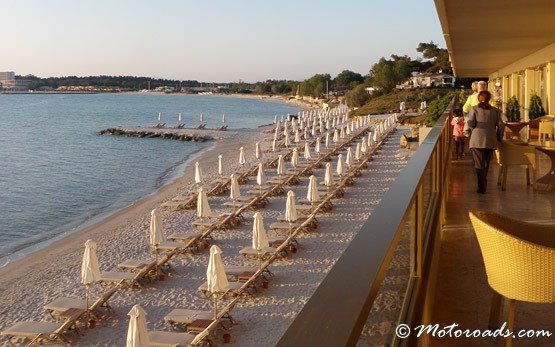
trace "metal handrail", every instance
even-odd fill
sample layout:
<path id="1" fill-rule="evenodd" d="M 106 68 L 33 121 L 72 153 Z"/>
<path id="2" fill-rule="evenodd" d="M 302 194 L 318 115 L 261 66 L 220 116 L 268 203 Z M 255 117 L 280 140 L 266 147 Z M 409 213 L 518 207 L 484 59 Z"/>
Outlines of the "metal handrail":
<path id="1" fill-rule="evenodd" d="M 400 174 L 357 234 L 281 338 L 276 346 L 352 346 L 356 344 L 363 328 L 392 258 L 402 231 L 414 205 L 417 194 L 421 190 L 423 178 L 429 165 L 433 166 L 444 175 L 444 170 L 439 167 L 438 154 L 448 156 L 448 144 L 445 139 L 445 131 L 449 132 L 449 111 L 455 102 L 455 97 L 444 113 L 438 120 L 411 160 Z M 436 177 L 436 184 L 445 185 L 442 181 L 445 177 Z"/>

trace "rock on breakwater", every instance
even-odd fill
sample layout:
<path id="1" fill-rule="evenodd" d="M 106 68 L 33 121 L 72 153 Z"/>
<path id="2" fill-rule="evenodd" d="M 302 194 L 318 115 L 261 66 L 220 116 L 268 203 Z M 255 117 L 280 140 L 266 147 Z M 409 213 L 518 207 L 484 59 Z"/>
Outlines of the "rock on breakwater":
<path id="1" fill-rule="evenodd" d="M 113 127 L 99 131 L 99 135 L 109 135 L 133 137 L 146 138 L 160 138 L 183 141 L 203 142 L 215 139 L 212 136 L 187 133 L 182 131 L 175 131 L 175 129 L 139 129 L 135 128 L 131 129 L 118 127 Z"/>

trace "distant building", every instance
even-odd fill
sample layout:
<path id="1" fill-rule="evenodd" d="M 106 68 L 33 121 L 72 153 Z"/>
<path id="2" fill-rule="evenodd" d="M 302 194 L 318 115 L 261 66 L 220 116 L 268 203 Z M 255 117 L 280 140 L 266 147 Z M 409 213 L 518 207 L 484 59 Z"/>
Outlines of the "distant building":
<path id="1" fill-rule="evenodd" d="M 425 73 L 419 73 L 413 72 L 412 76 L 408 80 L 401 84 L 396 86 L 397 89 L 410 89 L 415 88 L 438 87 L 455 87 L 455 77 L 451 75 L 447 74 L 439 73 L 435 74 Z"/>
<path id="2" fill-rule="evenodd" d="M 10 89 L 15 87 L 16 86 L 15 77 L 15 72 L 11 71 L 6 71 L 8 72 L 0 72 L 0 87 L 4 88 L 8 88 Z"/>

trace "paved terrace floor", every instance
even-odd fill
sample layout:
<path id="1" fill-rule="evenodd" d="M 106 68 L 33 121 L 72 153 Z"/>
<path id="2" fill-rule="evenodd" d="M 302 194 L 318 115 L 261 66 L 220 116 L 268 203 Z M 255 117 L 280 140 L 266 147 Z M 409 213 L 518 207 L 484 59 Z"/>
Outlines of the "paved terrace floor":
<path id="1" fill-rule="evenodd" d="M 525 168 L 511 167 L 508 173 L 506 191 L 502 191 L 500 187 L 496 185 L 499 166 L 492 161 L 488 178 L 488 186 L 486 195 L 476 193 L 475 173 L 470 158 L 452 162 L 446 221 L 444 229 L 433 318 L 433 323 L 438 323 L 440 327 L 458 323 L 462 329 L 486 329 L 489 317 L 489 312 L 493 290 L 488 285 L 481 253 L 476 237 L 468 216 L 468 211 L 479 209 L 493 211 L 522 220 L 553 224 L 555 220 L 555 191 L 541 193 L 526 185 Z M 533 339 L 515 339 L 513 346 L 555 346 L 555 304 L 537 304 L 517 302 L 516 309 L 515 330 L 526 329 L 539 329 L 550 330 L 552 334 L 551 338 Z M 431 346 L 495 346 L 497 342 L 491 338 L 466 339 L 460 338 L 437 338 L 431 338 Z M 542 154 L 539 157 L 539 178 L 548 170 L 549 159 Z"/>

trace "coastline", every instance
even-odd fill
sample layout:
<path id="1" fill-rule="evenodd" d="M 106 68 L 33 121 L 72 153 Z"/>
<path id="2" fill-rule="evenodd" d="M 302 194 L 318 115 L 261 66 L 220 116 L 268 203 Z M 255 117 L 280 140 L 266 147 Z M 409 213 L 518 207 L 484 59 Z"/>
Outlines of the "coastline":
<path id="1" fill-rule="evenodd" d="M 89 238 L 93 238 L 106 233 L 111 229 L 126 225 L 129 221 L 148 214 L 152 209 L 171 197 L 175 196 L 181 188 L 193 183 L 194 171 L 193 160 L 197 159 L 205 169 L 216 169 L 217 155 L 232 151 L 230 150 L 235 147 L 228 143 L 239 141 L 228 138 L 216 140 L 213 145 L 194 154 L 179 166 L 185 166 L 182 174 L 171 178 L 169 182 L 158 188 L 148 195 L 144 196 L 124 207 L 117 207 L 113 210 L 102 213 L 94 219 L 99 218 L 91 223 L 85 222 L 75 230 L 67 230 L 49 240 L 38 242 L 44 246 L 24 254 L 19 259 L 15 259 L 0 268 L 0 290 L 2 282 L 7 281 L 6 277 L 17 272 L 23 272 L 43 262 L 45 257 L 54 254 L 61 254 L 61 250 L 68 249 L 82 248 L 82 244 Z M 249 133 L 250 131 L 243 129 L 240 133 Z M 31 248 L 37 245 L 33 245 L 25 248 Z"/>
<path id="2" fill-rule="evenodd" d="M 259 346 L 261 336 L 270 345 L 277 341 L 359 229 L 406 162 L 399 154 L 399 134 L 390 138 L 375 156 L 367 172 L 355 187 L 346 188 L 347 199 L 336 200 L 334 211 L 319 216 L 320 226 L 318 232 L 299 236 L 301 252 L 276 262 L 272 267 L 273 276 L 269 288 L 250 300 L 239 303 L 234 311 L 234 318 L 240 323 L 232 328 L 233 346 Z M 141 200 L 97 224 L 79 231 L 20 261 L 11 264 L 0 270 L 0 330 L 22 320 L 42 321 L 46 318 L 42 306 L 59 297 L 84 298 L 84 286 L 80 284 L 80 267 L 85 239 L 93 239 L 97 244 L 101 271 L 113 270 L 123 259 L 153 259 L 152 251 L 148 241 L 148 230 L 150 222 L 150 210 L 169 198 L 193 188 L 193 166 L 189 164 L 182 177 L 164 187 L 156 194 Z M 210 310 L 212 305 L 198 291 L 198 287 L 205 279 L 208 251 L 172 258 L 172 270 L 167 280 L 150 282 L 140 289 L 120 290 L 110 301 L 112 310 L 106 313 L 94 331 L 85 330 L 83 336 L 68 336 L 71 345 L 103 346 L 124 344 L 128 320 L 127 313 L 134 304 L 140 303 L 146 311 L 149 330 L 170 331 L 163 318 L 172 308 L 184 308 Z M 258 129 L 239 131 L 237 135 L 217 142 L 215 146 L 199 157 L 199 161 L 205 173 L 205 183 L 217 177 L 217 154 L 224 155 L 224 170 L 226 175 L 238 169 L 238 147 L 245 146 L 247 166 L 255 165 L 254 142 L 261 141 L 262 150 L 269 149 L 272 135 L 264 132 L 268 127 Z M 224 264 L 243 266 L 252 265 L 252 261 L 239 255 L 239 250 L 252 241 L 252 223 L 215 233 L 213 242 L 222 248 Z M 162 210 L 163 222 L 167 233 L 191 231 L 191 221 L 197 218 L 194 210 L 174 212 Z M 265 222 L 270 223 L 283 213 L 285 196 L 275 196 L 263 211 Z M 230 211 L 222 205 L 229 199 L 227 194 L 210 198 L 212 212 L 219 213 Z M 290 187 L 299 197 L 306 193 L 307 178 L 303 178 L 301 184 Z M 94 297 L 105 291 L 105 287 L 95 285 L 92 289 Z M 252 178 L 241 190 L 251 189 L 254 185 Z M 324 168 L 315 170 L 315 174 L 322 179 Z M 244 215 L 248 222 L 252 216 L 252 211 Z M 214 341 L 216 346 L 221 344 L 219 337 Z"/>

